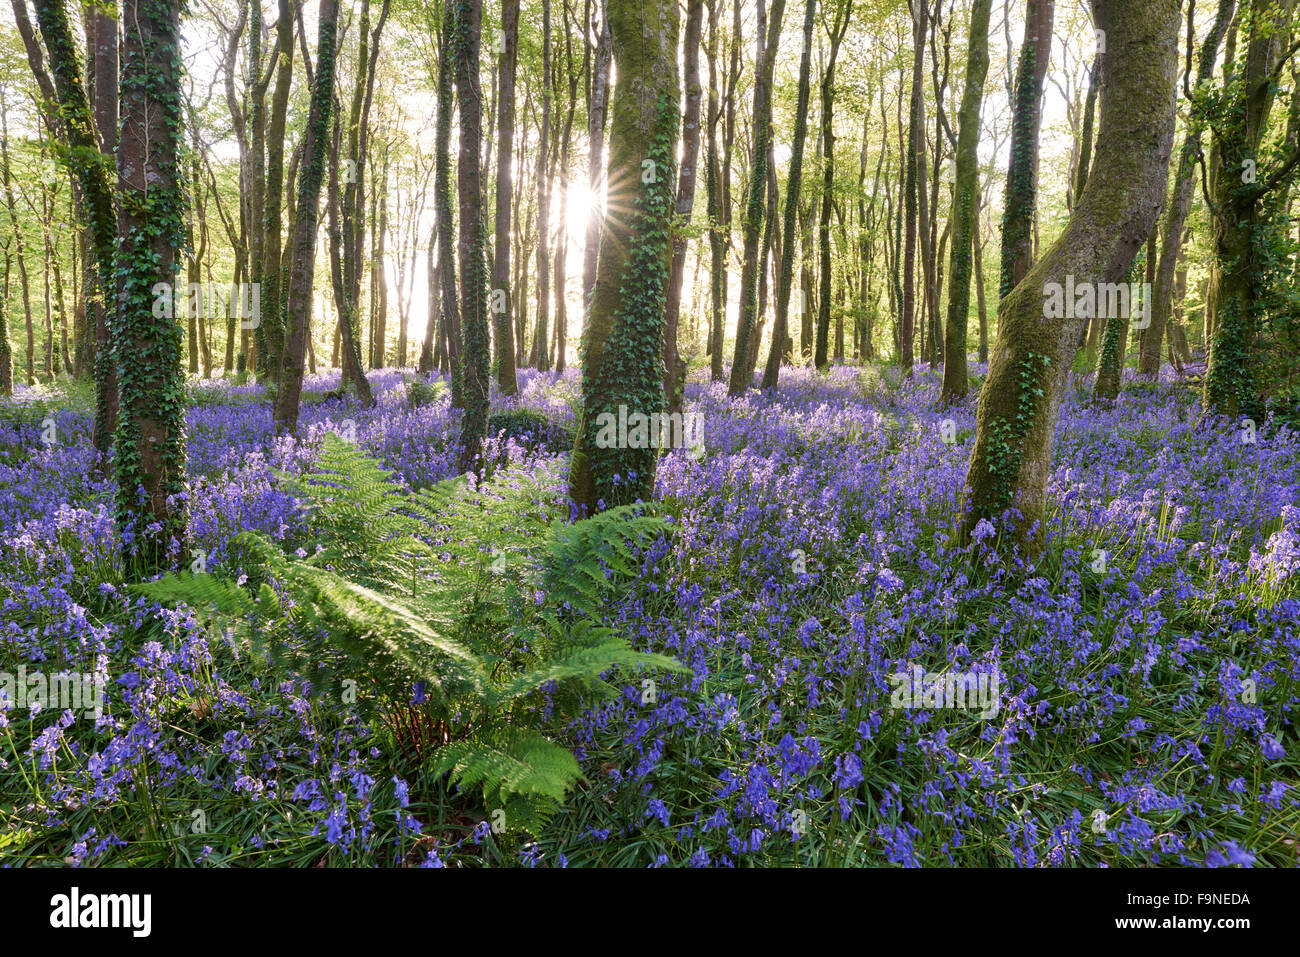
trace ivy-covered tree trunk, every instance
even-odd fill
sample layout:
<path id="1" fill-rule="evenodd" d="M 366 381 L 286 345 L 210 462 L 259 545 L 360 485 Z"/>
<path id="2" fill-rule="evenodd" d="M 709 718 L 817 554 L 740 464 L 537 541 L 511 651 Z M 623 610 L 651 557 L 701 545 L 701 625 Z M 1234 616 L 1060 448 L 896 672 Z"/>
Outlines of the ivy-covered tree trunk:
<path id="1" fill-rule="evenodd" d="M 1025 35 L 1017 67 L 1010 160 L 1003 216 L 1000 297 L 1005 298 L 1029 271 L 1033 249 L 1033 228 L 1036 212 L 1038 153 L 1043 88 L 1051 53 L 1054 16 L 1054 0 L 1027 0 Z"/>
<path id="2" fill-rule="evenodd" d="M 511 301 L 511 207 L 514 186 L 513 161 L 515 113 L 515 91 L 519 14 L 519 0 L 502 0 L 502 40 L 498 70 L 498 148 L 495 223 L 495 252 L 492 266 L 493 270 L 491 305 L 494 318 L 495 346 L 498 385 L 503 395 L 512 396 L 518 392 Z"/>
<path id="3" fill-rule="evenodd" d="M 663 322 L 671 248 L 670 237 L 675 160 L 680 119 L 677 59 L 679 16 L 677 0 L 609 0 L 608 8 L 617 78 L 611 108 L 607 203 L 595 284 L 582 344 L 582 404 L 570 476 L 570 496 L 577 507 L 587 513 L 653 496 L 658 449 L 649 443 L 597 442 L 608 415 L 618 420 L 622 406 L 626 417 L 660 413 L 664 405 L 662 370 Z"/>
<path id="4" fill-rule="evenodd" d="M 186 547 L 186 401 L 181 360 L 183 331 L 170 310 L 155 308 L 160 293 L 170 298 L 177 273 L 176 255 L 184 240 L 185 197 L 180 152 L 182 139 L 181 62 L 179 35 L 180 0 L 124 0 L 120 111 L 121 127 L 117 163 L 119 191 L 116 284 L 117 296 L 112 341 L 120 388 L 120 409 L 115 438 L 116 510 L 128 568 L 142 575 L 153 574 L 170 559 L 183 559 Z"/>
<path id="5" fill-rule="evenodd" d="M 297 427 L 306 352 L 309 343 L 317 231 L 321 191 L 329 142 L 337 48 L 338 0 L 321 0 L 317 57 L 298 179 L 297 197 L 291 248 L 293 256 L 287 292 L 286 339 L 275 409 L 275 419 L 280 432 L 293 432 Z"/>
<path id="6" fill-rule="evenodd" d="M 778 385 L 780 365 L 786 353 L 786 341 L 788 337 L 788 313 L 793 280 L 796 221 L 802 185 L 802 171 L 810 93 L 812 34 L 815 21 L 816 0 L 805 0 L 805 16 L 803 26 L 795 121 L 783 217 L 783 244 L 778 268 L 773 339 L 764 371 L 762 386 L 764 390 L 773 389 Z"/>
<path id="7" fill-rule="evenodd" d="M 1195 179 L 1196 161 L 1201 149 L 1201 122 L 1195 121 L 1184 134 L 1182 146 L 1178 153 L 1179 161 L 1163 223 L 1163 237 L 1153 291 L 1151 322 L 1142 339 L 1139 362 L 1139 373 L 1152 377 L 1160 371 L 1164 332 L 1172 311 L 1174 282 L 1177 262 L 1183 239 L 1184 227 L 1190 212 Z M 1235 0 L 1220 0 L 1218 11 L 1210 32 L 1201 45 L 1196 78 L 1197 89 L 1212 79 L 1220 45 L 1232 18 L 1236 5 Z"/>
<path id="8" fill-rule="evenodd" d="M 1231 416 L 1262 417 L 1258 383 L 1257 338 L 1267 313 L 1283 308 L 1288 291 L 1276 289 L 1268 277 L 1274 271 L 1269 264 L 1286 241 L 1285 198 L 1300 168 L 1300 144 L 1287 141 L 1284 155 L 1273 159 L 1264 148 L 1270 117 L 1278 92 L 1278 74 L 1286 59 L 1296 52 L 1288 43 L 1294 0 L 1243 0 L 1238 16 L 1240 36 L 1246 41 L 1245 57 L 1224 91 L 1219 92 L 1212 105 L 1216 176 L 1211 193 L 1217 285 L 1212 284 L 1216 305 L 1203 398 L 1204 410 Z"/>
<path id="9" fill-rule="evenodd" d="M 680 359 L 677 341 L 681 299 L 688 243 L 682 232 L 689 224 L 693 208 L 697 177 L 697 163 L 700 141 L 700 108 L 703 91 L 700 82 L 698 61 L 702 30 L 703 0 L 688 0 L 684 39 L 685 89 L 685 110 L 683 118 L 683 150 L 677 190 L 675 212 L 675 228 L 666 312 L 664 358 L 665 373 L 664 388 L 669 412 L 681 412 L 687 364 Z"/>
<path id="10" fill-rule="evenodd" d="M 739 312 L 734 353 L 728 392 L 732 397 L 742 395 L 751 387 L 754 369 L 746 359 L 751 354 L 750 339 L 757 334 L 758 284 L 767 184 L 769 146 L 771 139 L 771 89 L 785 0 L 774 0 L 771 15 L 771 25 L 767 23 L 764 2 L 759 0 L 758 7 L 756 74 L 754 88 L 754 139 L 743 232 L 743 255 L 741 275 Z"/>
<path id="11" fill-rule="evenodd" d="M 1095 24 L 1106 35 L 1097 154 L 1100 158 L 1064 232 L 1002 303 L 998 336 L 987 379 L 981 391 L 975 447 L 967 474 L 966 531 L 971 532 L 981 520 L 997 520 L 1012 508 L 1020 515 L 1010 523 L 1005 541 L 1040 542 L 1055 430 L 1060 404 L 1087 319 L 1048 319 L 1044 299 L 1052 283 L 1064 285 L 1067 274 L 1078 282 L 1113 283 L 1122 279 L 1140 245 L 1145 241 L 1162 205 L 1174 130 L 1173 102 L 1177 72 L 1180 0 L 1150 0 L 1138 6 L 1126 0 L 1092 0 Z"/>
<path id="12" fill-rule="evenodd" d="M 101 290 L 105 289 L 114 273 L 115 214 L 109 176 L 112 160 L 111 149 L 102 153 L 84 84 L 81 60 L 73 41 L 64 3 L 59 0 L 33 0 L 37 21 L 48 53 L 68 148 L 68 160 L 80 185 L 84 209 L 93 241 L 87 255 L 87 277 Z M 103 453 L 109 450 L 117 421 L 119 397 L 114 359 L 110 353 L 111 297 L 103 296 L 102 321 L 97 320 L 95 362 L 96 403 L 92 438 L 95 448 Z"/>
<path id="13" fill-rule="evenodd" d="M 984 85 L 988 67 L 988 33 L 992 0 L 975 0 L 971 12 L 966 79 L 959 115 L 958 143 L 955 161 L 955 195 L 953 217 L 949 300 L 944 341 L 944 366 L 941 399 L 946 404 L 965 398 L 969 389 L 967 366 L 967 324 L 970 302 L 972 247 L 977 214 L 979 162 L 978 151 Z"/>
<path id="14" fill-rule="evenodd" d="M 461 327 L 464 339 L 463 375 L 464 414 L 461 425 L 460 471 L 474 471 L 480 466 L 481 446 L 486 430 L 489 396 L 490 360 L 490 336 L 487 311 L 486 232 L 481 174 L 482 105 L 479 69 L 482 0 L 455 0 L 457 8 L 453 47 L 459 117 L 459 152 L 457 179 L 460 216 L 458 242 L 461 301 Z"/>

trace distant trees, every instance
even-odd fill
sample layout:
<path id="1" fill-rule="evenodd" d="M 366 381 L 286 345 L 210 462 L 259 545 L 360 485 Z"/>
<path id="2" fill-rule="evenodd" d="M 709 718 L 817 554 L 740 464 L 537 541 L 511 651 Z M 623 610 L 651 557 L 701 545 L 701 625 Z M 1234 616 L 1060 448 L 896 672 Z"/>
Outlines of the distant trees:
<path id="1" fill-rule="evenodd" d="M 796 221 L 802 184 L 803 158 L 808 121 L 807 116 L 809 106 L 812 38 L 817 0 L 805 0 L 805 13 L 803 27 L 795 123 L 785 200 L 783 226 L 784 243 L 777 275 L 777 290 L 773 336 L 762 384 L 764 389 L 776 388 L 781 363 L 786 353 L 786 341 L 788 337 L 788 311 L 793 280 Z"/>

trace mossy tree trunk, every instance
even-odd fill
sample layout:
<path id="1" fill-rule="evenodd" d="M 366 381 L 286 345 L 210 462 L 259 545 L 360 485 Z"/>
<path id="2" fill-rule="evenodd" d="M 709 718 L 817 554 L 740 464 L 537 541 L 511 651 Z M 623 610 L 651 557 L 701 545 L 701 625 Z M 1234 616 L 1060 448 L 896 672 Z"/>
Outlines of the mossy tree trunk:
<path id="1" fill-rule="evenodd" d="M 1017 67 L 1011 153 L 1003 215 L 1000 295 L 1006 297 L 1029 271 L 1033 249 L 1033 225 L 1036 213 L 1038 153 L 1043 88 L 1051 53 L 1054 16 L 1054 0 L 1027 0 L 1025 36 Z"/>
<path id="2" fill-rule="evenodd" d="M 456 73 L 457 104 L 459 112 L 459 154 L 457 168 L 457 189 L 460 214 L 458 236 L 459 272 L 461 299 L 461 329 L 464 340 L 462 383 L 464 413 L 461 424 L 460 468 L 463 473 L 479 469 L 488 412 L 491 344 L 489 330 L 486 255 L 487 242 L 481 169 L 483 109 L 479 70 L 482 0 L 456 0 L 456 16 L 452 50 Z"/>
<path id="3" fill-rule="evenodd" d="M 441 306 L 439 321 L 446 339 L 446 362 L 451 382 L 452 407 L 463 408 L 462 363 L 463 343 L 456 278 L 455 235 L 456 231 L 451 178 L 451 142 L 452 119 L 455 107 L 453 96 L 455 11 L 457 0 L 444 0 L 440 36 L 437 88 L 437 116 L 435 134 L 435 205 L 438 265 Z"/>
<path id="4" fill-rule="evenodd" d="M 966 80 L 959 114 L 958 142 L 955 163 L 955 197 L 953 219 L 949 301 L 944 339 L 944 366 L 941 401 L 951 403 L 965 397 L 969 388 L 967 369 L 967 322 L 970 300 L 972 244 L 977 209 L 979 164 L 978 150 L 984 85 L 988 68 L 988 33 L 992 0 L 975 0 L 971 13 Z"/>
<path id="5" fill-rule="evenodd" d="M 653 496 L 658 448 L 600 447 L 596 442 L 602 414 L 618 416 L 621 404 L 629 416 L 658 414 L 664 407 L 662 355 L 664 310 L 671 252 L 670 225 L 673 202 L 673 172 L 678 140 L 680 87 L 677 66 L 679 15 L 677 0 L 610 0 L 608 8 L 617 76 L 611 108 L 607 201 L 595 284 L 582 343 L 582 405 L 570 477 L 570 498 L 587 513 Z"/>
<path id="6" fill-rule="evenodd" d="M 981 392 L 976 440 L 967 474 L 966 532 L 983 519 L 997 520 L 1012 508 L 1019 513 L 1004 541 L 1040 543 L 1057 414 L 1086 320 L 1045 319 L 1044 297 L 1048 283 L 1064 283 L 1067 274 L 1088 282 L 1119 282 L 1148 235 L 1162 205 L 1174 132 L 1173 102 L 1178 62 L 1179 0 L 1152 0 L 1137 6 L 1125 0 L 1093 0 L 1094 23 L 1106 34 L 1097 153 L 1100 158 L 1064 232 L 1002 303 L 998 335 L 987 380 Z"/>
<path id="7" fill-rule="evenodd" d="M 58 0 L 33 0 L 37 21 L 47 51 L 63 122 L 69 161 L 78 180 L 91 241 L 87 257 L 87 279 L 101 291 L 107 287 L 114 272 L 115 214 L 109 174 L 116 137 L 116 68 L 111 86 L 112 96 L 104 95 L 103 100 L 112 102 L 113 133 L 102 142 L 95 134 L 95 123 L 85 88 L 81 60 L 73 41 L 64 4 Z M 108 452 L 116 426 L 119 402 L 116 371 L 109 344 L 111 300 L 103 295 L 96 322 L 94 365 L 96 404 L 92 437 L 96 450 Z M 113 63 L 116 67 L 116 24 L 105 14 L 102 19 L 113 26 Z M 109 110 L 109 103 L 96 97 L 101 121 Z M 105 64 L 96 61 L 96 76 Z"/>
<path id="8" fill-rule="evenodd" d="M 282 222 L 284 183 L 284 155 L 288 105 L 293 73 L 293 14 L 289 0 L 279 0 L 276 25 L 277 53 L 274 74 L 275 82 L 266 137 L 266 175 L 263 212 L 263 259 L 260 270 L 262 286 L 260 321 L 257 331 L 262 371 L 274 381 L 278 382 L 285 335 L 283 307 Z"/>
<path id="9" fill-rule="evenodd" d="M 1244 0 L 1238 15 L 1238 30 L 1246 45 L 1244 60 L 1212 104 L 1215 166 L 1219 172 L 1211 188 L 1216 274 L 1214 321 L 1203 398 L 1204 410 L 1231 416 L 1262 416 L 1258 384 L 1257 338 L 1269 308 L 1278 305 L 1274 280 L 1276 245 L 1285 241 L 1285 199 L 1300 167 L 1300 145 L 1288 142 L 1282 157 L 1269 160 L 1265 144 L 1270 115 L 1278 94 L 1278 73 L 1296 50 L 1290 43 L 1293 0 Z"/>
<path id="10" fill-rule="evenodd" d="M 1184 234 L 1184 227 L 1190 212 L 1195 179 L 1196 161 L 1201 149 L 1201 124 L 1196 120 L 1184 134 L 1177 168 L 1163 222 L 1163 236 L 1154 284 L 1151 322 L 1142 339 L 1138 369 L 1141 375 L 1155 376 L 1160 370 L 1165 328 L 1172 312 L 1175 273 Z M 1216 18 L 1200 49 L 1195 86 L 1199 88 L 1212 79 L 1220 45 L 1232 18 L 1236 5 L 1235 0 L 1220 0 Z"/>
<path id="11" fill-rule="evenodd" d="M 318 51 L 298 179 L 296 210 L 291 244 L 292 260 L 287 291 L 286 334 L 279 388 L 276 395 L 275 420 L 281 432 L 293 432 L 297 427 L 306 352 L 309 339 L 319 206 L 330 133 L 335 69 L 338 9 L 337 0 L 322 0 L 319 15 Z"/>
<path id="12" fill-rule="evenodd" d="M 1101 350 L 1093 392 L 1094 398 L 1113 402 L 1118 396 L 1122 381 L 1122 373 L 1125 366 L 1130 330 L 1130 316 L 1116 314 L 1106 318 Z M 1145 264 L 1144 255 L 1139 255 L 1132 262 L 1125 278 L 1127 284 L 1138 282 Z"/>
<path id="13" fill-rule="evenodd" d="M 502 0 L 502 42 L 498 65 L 497 123 L 498 129 L 498 148 L 492 296 L 498 386 L 504 395 L 511 396 L 518 392 L 511 301 L 511 217 L 514 186 L 513 165 L 515 110 L 515 88 L 519 17 L 519 0 Z"/>
<path id="14" fill-rule="evenodd" d="M 160 283 L 170 298 L 177 273 L 177 253 L 184 241 L 185 198 L 180 152 L 182 129 L 180 28 L 180 0 L 127 0 L 124 4 L 118 159 L 118 236 L 115 283 L 117 295 L 112 340 L 120 391 L 120 408 L 115 437 L 116 511 L 128 568 L 140 575 L 151 575 L 171 560 L 184 560 L 186 541 L 186 400 L 181 359 L 183 343 L 182 328 L 170 311 L 155 309 Z"/>

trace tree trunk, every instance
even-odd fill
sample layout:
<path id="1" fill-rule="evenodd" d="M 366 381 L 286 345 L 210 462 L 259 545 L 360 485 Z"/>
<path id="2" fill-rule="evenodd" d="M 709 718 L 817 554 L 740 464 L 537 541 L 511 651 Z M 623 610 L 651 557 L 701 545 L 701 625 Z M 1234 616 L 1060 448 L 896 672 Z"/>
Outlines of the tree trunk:
<path id="1" fill-rule="evenodd" d="M 264 372 L 278 383 L 284 346 L 285 326 L 283 303 L 284 278 L 281 263 L 283 254 L 282 225 L 283 196 L 285 187 L 284 156 L 288 104 L 292 80 L 293 44 L 293 15 L 289 0 L 279 0 L 276 28 L 278 50 L 275 68 L 275 85 L 266 137 L 266 174 L 263 215 L 263 259 L 260 272 L 262 285 L 260 322 L 258 332 Z"/>
<path id="2" fill-rule="evenodd" d="M 967 534 L 983 519 L 997 520 L 1014 507 L 1020 518 L 1011 520 L 1006 540 L 1041 544 L 1048 481 L 1057 415 L 1086 319 L 1045 319 L 1044 299 L 1049 282 L 1064 285 L 1067 274 L 1091 282 L 1119 282 L 1141 243 L 1145 240 L 1161 208 L 1173 138 L 1173 104 L 1178 54 L 1179 0 L 1151 0 L 1137 7 L 1124 0 L 1093 0 L 1094 22 L 1106 35 L 1097 156 L 1107 158 L 1092 172 L 1085 191 L 1062 235 L 1002 303 L 999 334 L 987 380 L 981 392 L 975 447 L 967 475 Z"/>
<path id="3" fill-rule="evenodd" d="M 834 162 L 834 80 L 837 55 L 851 16 L 852 0 L 842 0 L 842 6 L 836 11 L 835 22 L 830 31 L 830 49 L 821 84 L 821 120 L 824 157 L 821 211 L 818 222 L 819 273 L 820 283 L 815 356 L 814 361 L 817 368 L 822 369 L 828 365 L 829 331 L 831 311 L 832 268 L 830 226 L 833 200 L 835 167 Z M 842 334 L 838 340 L 837 353 L 842 356 L 843 345 Z"/>
<path id="4" fill-rule="evenodd" d="M 498 69 L 499 85 L 497 122 L 498 128 L 495 227 L 495 253 L 493 263 L 492 300 L 498 385 L 503 395 L 514 396 L 518 391 L 515 363 L 515 347 L 510 297 L 511 287 L 511 205 L 514 191 L 513 162 L 515 115 L 515 88 L 518 38 L 519 0 L 502 0 L 502 43 Z"/>
<path id="5" fill-rule="evenodd" d="M 454 408 L 463 408 L 462 337 L 456 278 L 455 245 L 456 231 L 452 191 L 450 141 L 454 107 L 453 96 L 455 21 L 458 0 L 444 0 L 437 89 L 438 104 L 435 137 L 435 195 L 439 280 L 442 298 L 440 321 L 446 334 L 446 360 L 451 382 L 451 401 Z"/>
<path id="6" fill-rule="evenodd" d="M 1005 298 L 1028 272 L 1033 258 L 1033 225 L 1036 213 L 1038 155 L 1043 85 L 1051 54 L 1054 14 L 1054 0 L 1027 0 L 1025 35 L 1017 69 L 1011 150 L 1003 217 L 1000 297 Z"/>
<path id="7" fill-rule="evenodd" d="M 106 42 L 95 62 L 96 75 L 108 75 L 108 48 L 111 44 L 113 81 L 97 91 L 94 120 L 83 83 L 82 72 L 63 4 L 57 0 L 33 0 L 38 23 L 49 57 L 69 150 L 69 162 L 79 181 L 92 242 L 87 257 L 87 276 L 102 292 L 114 270 L 115 222 L 112 192 L 108 173 L 116 147 L 117 61 L 116 23 L 105 14 L 95 20 L 96 47 L 101 36 L 100 20 L 104 20 L 103 35 L 107 35 L 111 26 L 112 44 Z M 108 452 L 116 425 L 119 401 L 116 367 L 108 348 L 111 303 L 105 295 L 97 306 L 95 364 L 96 402 L 92 441 L 97 451 Z M 94 133 L 96 126 L 113 132 L 102 141 Z"/>
<path id="8" fill-rule="evenodd" d="M 1139 361 L 1139 374 L 1153 377 L 1159 372 L 1165 328 L 1171 314 L 1175 269 L 1184 234 L 1184 227 L 1190 211 L 1195 178 L 1196 159 L 1200 152 L 1200 127 L 1195 125 L 1184 133 L 1177 171 L 1171 189 L 1163 225 L 1163 235 L 1153 292 L 1152 313 L 1150 326 L 1143 335 Z M 1217 16 L 1210 31 L 1200 48 L 1196 87 L 1200 87 L 1212 79 L 1220 45 L 1229 25 L 1236 5 L 1234 0 L 1220 0 Z"/>
<path id="9" fill-rule="evenodd" d="M 677 66 L 679 15 L 677 0 L 609 0 L 609 15 L 617 77 L 611 109 L 608 193 L 596 282 L 584 332 L 583 399 L 570 476 L 570 497 L 578 508 L 589 512 L 653 496 L 658 449 L 650 443 L 608 441 L 608 418 L 654 415 L 663 409 L 662 343 L 666 285 L 671 253 L 670 225 L 673 205 L 673 168 L 678 139 L 680 87 Z"/>
<path id="10" fill-rule="evenodd" d="M 771 135 L 771 89 L 785 0 L 774 0 L 770 28 L 767 22 L 764 0 L 759 0 L 758 11 L 756 70 L 754 101 L 753 148 L 745 219 L 743 224 L 744 250 L 742 265 L 738 325 L 728 392 L 733 397 L 742 395 L 752 386 L 753 370 L 746 360 L 750 354 L 750 339 L 756 335 L 758 281 L 763 224 L 766 201 L 769 146 Z"/>
<path id="11" fill-rule="evenodd" d="M 694 204 L 700 136 L 700 106 L 703 91 L 700 82 L 698 58 L 702 30 L 703 0 L 688 0 L 684 40 L 684 59 L 685 109 L 683 119 L 683 152 L 677 187 L 673 248 L 667 299 L 664 350 L 664 389 L 669 413 L 682 412 L 686 371 L 686 363 L 679 358 L 677 342 L 681 299 L 688 242 L 681 232 L 689 224 Z"/>
<path id="12" fill-rule="evenodd" d="M 975 0 L 972 8 L 966 79 L 959 116 L 958 144 L 955 165 L 956 192 L 953 213 L 950 291 L 944 340 L 944 367 L 941 402 L 949 404 L 965 398 L 969 388 L 967 369 L 967 321 L 969 309 L 972 238 L 976 225 L 979 166 L 978 150 L 983 92 L 988 66 L 988 32 L 992 0 Z"/>
<path id="13" fill-rule="evenodd" d="M 774 329 L 772 342 L 764 372 L 762 386 L 764 390 L 776 388 L 788 333 L 788 311 L 793 279 L 796 221 L 802 185 L 802 169 L 810 94 L 811 53 L 813 27 L 815 20 L 816 0 L 805 0 L 805 7 L 794 131 L 784 210 L 783 244 L 777 278 Z"/>
<path id="14" fill-rule="evenodd" d="M 461 424 L 461 448 L 459 466 L 462 472 L 478 470 L 488 411 L 491 343 L 487 308 L 486 235 L 481 177 L 482 107 L 479 68 L 482 0 L 454 0 L 457 6 L 454 49 L 457 101 L 460 116 L 457 179 L 460 216 L 458 240 L 460 289 L 462 298 L 461 327 L 464 336 L 463 385 L 465 411 Z"/>
<path id="15" fill-rule="evenodd" d="M 169 308 L 159 317 L 156 302 L 161 290 L 170 300 L 176 272 L 176 251 L 183 246 L 185 199 L 180 154 L 182 128 L 180 34 L 180 0 L 124 0 L 121 90 L 121 127 L 117 169 L 119 188 L 116 307 L 111 348 L 117 361 L 120 390 L 120 415 L 115 437 L 116 511 L 128 570 L 143 577 L 153 574 L 168 562 L 186 560 L 186 464 L 184 375 L 181 368 L 182 333 Z"/>
<path id="16" fill-rule="evenodd" d="M 279 389 L 276 396 L 275 419 L 280 432 L 292 432 L 297 428 L 305 357 L 310 341 L 310 327 L 319 205 L 329 143 L 337 46 L 338 0 L 321 0 L 317 62 L 315 67 L 307 126 L 304 134 L 303 159 L 299 170 L 295 220 L 292 236 L 293 257 L 287 292 L 286 338 Z"/>
<path id="17" fill-rule="evenodd" d="M 602 222 L 602 216 L 596 200 L 600 189 L 609 92 L 612 42 L 606 0 L 601 0 L 599 29 L 593 25 L 597 38 L 592 70 L 591 90 L 588 114 L 589 178 L 592 206 L 589 213 L 584 247 L 583 298 L 584 316 L 589 306 L 596 279 Z"/>

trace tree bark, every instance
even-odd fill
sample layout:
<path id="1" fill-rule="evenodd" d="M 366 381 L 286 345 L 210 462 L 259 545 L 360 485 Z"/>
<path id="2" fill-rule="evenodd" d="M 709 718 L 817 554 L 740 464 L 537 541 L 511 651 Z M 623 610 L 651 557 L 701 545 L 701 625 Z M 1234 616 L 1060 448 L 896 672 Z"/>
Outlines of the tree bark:
<path id="1" fill-rule="evenodd" d="M 967 322 L 970 302 L 971 254 L 977 212 L 979 163 L 978 150 L 983 92 L 988 66 L 988 32 L 992 0 L 975 0 L 972 8 L 966 77 L 959 117 L 958 145 L 955 163 L 956 191 L 953 214 L 950 292 L 944 341 L 944 366 L 941 401 L 949 404 L 966 397 L 969 387 L 967 368 Z"/>
<path id="2" fill-rule="evenodd" d="M 460 215 L 458 241 L 461 306 L 461 328 L 464 336 L 463 379 L 464 414 L 461 424 L 461 448 L 459 466 L 462 472 L 476 471 L 481 465 L 481 446 L 487 425 L 490 367 L 490 334 L 487 308 L 486 235 L 481 177 L 482 101 L 479 72 L 482 0 L 454 0 L 457 6 L 454 50 L 457 102 L 460 117 L 457 180 Z"/>
<path id="3" fill-rule="evenodd" d="M 752 386 L 753 370 L 747 360 L 750 353 L 750 339 L 756 335 L 758 278 L 760 267 L 760 248 L 766 203 L 768 162 L 772 112 L 771 89 L 785 0 L 774 0 L 770 26 L 767 22 L 764 0 L 759 0 L 758 13 L 756 70 L 753 117 L 754 140 L 745 217 L 743 226 L 744 248 L 741 276 L 739 316 L 728 393 L 733 397 L 742 395 Z"/>
<path id="4" fill-rule="evenodd" d="M 688 243 L 681 233 L 689 224 L 694 204 L 700 136 L 700 109 L 703 90 L 700 82 L 698 56 L 702 32 L 703 0 L 688 0 L 684 39 L 684 59 L 685 109 L 683 119 L 683 151 L 678 183 L 675 210 L 675 227 L 666 311 L 664 350 L 664 391 L 669 412 L 680 412 L 683 406 L 686 365 L 679 357 L 677 342 L 681 299 Z"/>
<path id="5" fill-rule="evenodd" d="M 120 390 L 120 414 L 115 436 L 116 512 L 128 571 L 143 577 L 186 557 L 186 401 L 181 358 L 183 343 L 181 327 L 168 308 L 161 317 L 156 305 L 160 292 L 171 299 L 176 275 L 176 252 L 183 244 L 185 199 L 180 154 L 182 130 L 180 31 L 180 0 L 125 0 L 123 11 L 120 136 L 117 167 L 119 190 L 116 301 L 112 340 Z"/>
<path id="6" fill-rule="evenodd" d="M 286 340 L 274 418 L 281 433 L 297 429 L 305 356 L 309 343 L 316 242 L 320 197 L 329 142 L 337 45 L 338 0 L 321 0 L 317 60 L 314 72 L 308 119 L 303 144 L 303 159 L 299 170 L 295 220 L 292 237 L 293 257 L 287 292 Z"/>
<path id="7" fill-rule="evenodd" d="M 608 194 L 597 275 L 583 341 L 582 404 L 570 476 L 570 499 L 587 513 L 653 496 L 658 448 L 619 447 L 630 443 L 597 443 L 606 416 L 649 415 L 660 412 L 664 406 L 662 365 L 663 321 L 671 247 L 669 226 L 673 201 L 673 169 L 680 117 L 677 60 L 679 13 L 676 0 L 609 0 L 609 15 L 617 79 L 611 106 Z"/>
<path id="8" fill-rule="evenodd" d="M 1025 35 L 1017 69 L 1008 183 L 1003 216 L 1000 296 L 1005 298 L 1028 272 L 1033 258 L 1033 225 L 1036 213 L 1038 156 L 1043 86 L 1051 54 L 1054 14 L 1054 0 L 1027 0 Z"/>
<path id="9" fill-rule="evenodd" d="M 1020 541 L 1032 546 L 1041 544 L 1049 473 L 1058 411 L 1086 320 L 1045 319 L 1044 298 L 1048 283 L 1064 284 L 1067 274 L 1090 282 L 1118 282 L 1147 236 L 1162 205 L 1173 137 L 1173 104 L 1178 54 L 1179 0 L 1151 0 L 1137 7 L 1123 0 L 1092 0 L 1095 24 L 1106 33 L 1097 155 L 1107 158 L 1093 172 L 1070 221 L 1060 237 L 1002 303 L 999 334 L 986 384 L 982 387 L 975 446 L 967 475 L 966 532 L 971 532 L 981 520 L 998 520 L 1012 507 L 1020 514 L 1006 525 L 1004 542 Z"/>
<path id="10" fill-rule="evenodd" d="M 511 207 L 514 189 L 513 164 L 515 114 L 515 90 L 518 36 L 519 0 L 502 0 L 502 42 L 498 68 L 499 84 L 497 122 L 498 127 L 495 226 L 495 253 L 493 262 L 492 299 L 498 386 L 504 395 L 512 396 L 518 393 L 511 301 Z"/>

